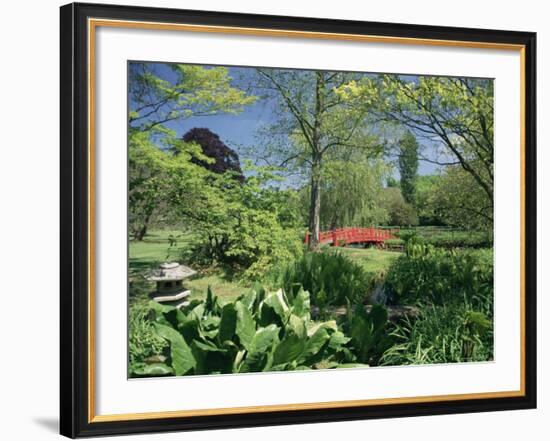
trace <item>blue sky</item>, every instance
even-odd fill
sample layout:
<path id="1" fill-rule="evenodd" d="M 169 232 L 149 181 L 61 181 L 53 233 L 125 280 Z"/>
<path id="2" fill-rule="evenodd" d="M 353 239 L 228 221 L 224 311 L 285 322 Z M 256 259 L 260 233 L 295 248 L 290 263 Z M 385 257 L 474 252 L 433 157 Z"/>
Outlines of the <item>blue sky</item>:
<path id="1" fill-rule="evenodd" d="M 247 157 L 257 144 L 256 136 L 261 127 L 274 122 L 272 108 L 276 103 L 260 99 L 253 104 L 245 107 L 242 113 L 235 115 L 227 114 L 193 117 L 168 123 L 167 126 L 176 131 L 179 137 L 191 129 L 197 127 L 207 128 L 218 135 L 225 144 L 237 151 L 242 161 Z M 252 68 L 240 67 L 228 67 L 230 76 L 233 80 L 233 85 L 237 87 L 244 86 Z M 160 77 L 172 82 L 176 77 L 166 64 L 160 63 L 154 63 L 155 73 Z M 422 175 L 436 174 L 441 167 L 435 164 L 420 160 L 418 173 Z M 435 146 L 427 145 L 425 141 L 418 140 L 424 145 L 423 154 L 430 159 L 435 159 Z M 399 173 L 395 169 L 394 175 L 398 179 Z"/>

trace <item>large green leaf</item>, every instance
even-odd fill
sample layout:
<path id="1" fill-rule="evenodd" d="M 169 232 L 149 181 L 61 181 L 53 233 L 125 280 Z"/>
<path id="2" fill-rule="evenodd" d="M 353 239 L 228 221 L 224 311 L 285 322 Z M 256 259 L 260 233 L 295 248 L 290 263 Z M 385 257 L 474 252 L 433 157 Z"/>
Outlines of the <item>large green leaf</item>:
<path id="1" fill-rule="evenodd" d="M 172 312 L 177 310 L 174 306 L 164 305 L 156 301 L 150 300 L 149 303 L 149 318 L 155 322 L 169 326 L 173 324 L 165 317 Z"/>
<path id="2" fill-rule="evenodd" d="M 246 350 L 245 351 L 244 349 L 237 352 L 234 358 L 232 368 L 233 372 L 240 372 L 240 368 L 242 364 Z"/>
<path id="3" fill-rule="evenodd" d="M 305 344 L 305 340 L 292 333 L 287 335 L 277 346 L 274 353 L 273 357 L 273 361 L 274 365 L 279 365 L 283 364 L 290 363 L 297 360 L 301 355 L 304 350 Z"/>
<path id="4" fill-rule="evenodd" d="M 316 322 L 309 326 L 307 330 L 307 335 L 311 337 L 313 335 L 320 329 L 323 328 L 332 331 L 337 331 L 338 329 L 336 322 L 337 321 L 331 320 L 330 321 L 322 322 Z"/>
<path id="5" fill-rule="evenodd" d="M 193 340 L 201 337 L 200 332 L 199 320 L 192 314 L 186 315 L 188 316 L 183 315 L 179 317 L 178 330 L 184 338 L 189 345 Z"/>
<path id="6" fill-rule="evenodd" d="M 205 374 L 228 373 L 232 372 L 233 361 L 236 353 L 236 348 L 217 347 L 214 343 L 207 341 L 201 341 L 195 340 L 191 345 L 192 351 L 197 361 L 197 365 L 195 369 L 195 374 Z"/>
<path id="7" fill-rule="evenodd" d="M 228 303 L 223 307 L 221 315 L 221 319 L 219 325 L 219 331 L 218 336 L 220 343 L 228 340 L 232 340 L 236 330 L 237 320 L 237 312 L 233 303 Z"/>
<path id="8" fill-rule="evenodd" d="M 301 356 L 300 361 L 305 360 L 316 355 L 330 338 L 329 332 L 324 328 L 319 328 L 307 341 L 303 352 Z"/>
<path id="9" fill-rule="evenodd" d="M 257 296 L 257 294 L 255 290 L 251 290 L 246 293 L 240 296 L 239 301 L 243 303 L 251 312 L 255 312 L 253 310 L 256 300 Z"/>
<path id="10" fill-rule="evenodd" d="M 273 308 L 262 302 L 259 306 L 259 310 L 257 316 L 258 326 L 267 326 L 270 324 L 276 323 L 280 325 L 284 325 L 284 322 L 280 318 Z"/>
<path id="11" fill-rule="evenodd" d="M 370 348 L 372 339 L 372 329 L 368 319 L 364 314 L 359 314 L 359 313 L 354 316 L 352 321 L 350 324 L 350 335 L 352 342 L 360 361 L 366 361 L 368 358 L 368 352 Z"/>
<path id="12" fill-rule="evenodd" d="M 205 312 L 205 305 L 204 303 L 200 303 L 191 310 L 189 315 L 195 318 L 200 321 L 202 318 Z"/>
<path id="13" fill-rule="evenodd" d="M 238 336 L 241 344 L 249 351 L 256 331 L 256 325 L 254 320 L 250 312 L 246 306 L 238 300 L 235 304 L 236 313 L 237 313 L 236 333 Z"/>
<path id="14" fill-rule="evenodd" d="M 336 331 L 330 336 L 329 345 L 330 348 L 335 349 L 339 349 L 344 345 L 348 343 L 351 339 L 348 337 L 346 337 L 344 333 L 340 331 Z"/>
<path id="15" fill-rule="evenodd" d="M 173 306 L 162 304 L 153 300 L 150 300 L 148 305 L 151 310 L 155 311 L 158 315 L 177 309 Z"/>
<path id="16" fill-rule="evenodd" d="M 200 322 L 200 331 L 203 337 L 206 337 L 210 339 L 214 338 L 218 333 L 220 320 L 219 316 L 208 314 L 208 316 L 203 318 Z"/>
<path id="17" fill-rule="evenodd" d="M 299 317 L 309 321 L 310 318 L 310 297 L 309 292 L 305 291 L 300 288 L 293 301 L 292 306 L 292 312 Z"/>
<path id="18" fill-rule="evenodd" d="M 388 348 L 391 343 L 391 338 L 386 334 L 387 316 L 387 311 L 385 307 L 381 305 L 374 305 L 370 313 L 367 313 L 363 305 L 357 305 L 354 314 L 351 318 L 350 325 L 350 336 L 352 340 L 352 344 L 359 361 L 367 363 L 374 359 L 378 358 Z"/>
<path id="19" fill-rule="evenodd" d="M 169 341 L 170 345 L 172 364 L 176 375 L 183 375 L 195 367 L 196 361 L 189 346 L 187 344 L 181 334 L 172 328 L 168 326 L 156 323 L 155 326 L 156 331 L 159 336 Z"/>
<path id="20" fill-rule="evenodd" d="M 307 338 L 307 332 L 306 321 L 296 315 L 291 314 L 288 322 L 287 327 L 292 330 L 292 332 L 301 338 Z"/>
<path id="21" fill-rule="evenodd" d="M 258 329 L 255 334 L 252 340 L 249 351 L 250 353 L 263 352 L 267 351 L 271 346 L 278 338 L 278 333 L 280 328 L 272 324 L 267 327 Z"/>
<path id="22" fill-rule="evenodd" d="M 280 328 L 272 324 L 267 327 L 258 329 L 253 338 L 245 359 L 239 370 L 241 372 L 253 372 L 269 370 L 272 363 L 272 347 L 278 343 L 278 335 Z"/>
<path id="23" fill-rule="evenodd" d="M 203 351 L 208 352 L 225 352 L 225 349 L 217 346 L 214 343 L 207 341 L 194 340 L 193 343 L 197 348 Z"/>
<path id="24" fill-rule="evenodd" d="M 290 313 L 290 309 L 288 303 L 282 290 L 281 289 L 277 291 L 270 293 L 266 296 L 264 300 L 264 304 L 272 308 L 279 317 L 283 323 L 285 322 L 288 317 Z"/>

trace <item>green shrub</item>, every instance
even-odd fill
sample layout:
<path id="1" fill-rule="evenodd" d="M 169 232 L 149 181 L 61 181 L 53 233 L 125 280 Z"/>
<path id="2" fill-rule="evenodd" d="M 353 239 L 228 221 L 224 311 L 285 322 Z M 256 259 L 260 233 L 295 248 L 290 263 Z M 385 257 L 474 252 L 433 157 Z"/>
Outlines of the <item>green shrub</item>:
<path id="1" fill-rule="evenodd" d="M 228 273 L 253 282 L 261 280 L 272 266 L 300 254 L 303 247 L 303 236 L 301 226 L 298 219 L 288 207 L 295 203 L 296 194 L 292 191 L 281 190 L 269 183 L 280 179 L 270 167 L 254 167 L 249 164 L 246 169 L 252 173 L 243 181 L 236 181 L 233 176 L 218 175 L 209 182 L 204 201 L 196 205 L 194 216 L 188 225 L 194 237 L 180 259 L 196 266 L 218 266 Z"/>
<path id="2" fill-rule="evenodd" d="M 418 241 L 438 247 L 449 249 L 456 248 L 488 248 L 493 246 L 493 240 L 492 233 L 487 231 L 461 231 L 445 230 L 440 228 L 426 227 L 427 228 L 403 229 L 395 233 L 400 239 L 407 241 L 413 237 L 416 237 Z"/>
<path id="3" fill-rule="evenodd" d="M 278 267 L 272 274 L 274 286 L 281 286 L 285 292 L 292 293 L 300 286 L 311 294 L 312 303 L 320 308 L 332 305 L 344 305 L 348 300 L 353 304 L 362 302 L 366 297 L 372 282 L 372 276 L 366 273 L 362 267 L 347 257 L 337 252 L 327 251 L 329 252 L 306 252 L 302 257 Z"/>
<path id="4" fill-rule="evenodd" d="M 147 364 L 145 362 L 148 358 L 161 356 L 168 345 L 165 341 L 156 334 L 153 323 L 148 320 L 149 307 L 145 304 L 141 303 L 137 303 L 132 305 L 129 311 L 128 336 L 129 367 L 131 375 L 136 376 L 144 375 Z M 156 375 L 161 375 L 159 370 Z"/>
<path id="5" fill-rule="evenodd" d="M 393 338 L 388 332 L 388 314 L 386 308 L 381 305 L 374 305 L 369 313 L 366 312 L 364 305 L 358 303 L 353 308 L 351 304 L 348 304 L 347 315 L 346 319 L 342 324 L 342 328 L 346 335 L 350 335 L 350 349 L 358 361 L 370 365 L 378 365 L 381 357 L 393 344 Z"/>
<path id="6" fill-rule="evenodd" d="M 492 235 L 486 232 L 475 232 L 461 231 L 459 232 L 443 232 L 424 237 L 425 243 L 440 247 L 449 249 L 454 248 L 485 248 L 493 246 Z"/>
<path id="7" fill-rule="evenodd" d="M 405 242 L 404 240 L 400 238 L 395 238 L 397 239 L 388 239 L 384 241 L 385 246 L 389 247 L 398 246 L 402 246 L 406 243 Z"/>
<path id="8" fill-rule="evenodd" d="M 283 229 L 277 222 L 275 216 L 252 216 L 242 215 L 240 226 L 229 226 L 221 227 L 215 232 L 211 230 L 196 235 L 189 245 L 180 255 L 180 259 L 196 267 L 210 268 L 216 266 L 222 269 L 228 274 L 250 282 L 260 281 L 278 262 L 290 260 L 296 255 L 300 255 L 303 249 L 299 234 L 295 230 Z"/>
<path id="9" fill-rule="evenodd" d="M 406 319 L 394 325 L 390 335 L 394 340 L 395 344 L 385 352 L 379 364 L 386 365 L 429 364 L 440 363 L 486 361 L 493 359 L 493 342 L 492 323 L 483 313 L 471 310 L 467 305 L 437 306 L 432 305 L 422 309 L 420 317 L 414 320 Z"/>
<path id="10" fill-rule="evenodd" d="M 142 301 L 148 299 L 148 295 L 152 290 L 153 287 L 151 282 L 147 281 L 146 277 L 142 274 L 136 274 L 129 278 L 128 290 L 129 294 L 129 299 L 131 303 Z"/>
<path id="11" fill-rule="evenodd" d="M 406 253 L 393 262 L 387 274 L 385 285 L 397 304 L 421 304 L 432 303 L 436 305 L 453 304 L 466 302 L 474 308 L 492 317 L 493 293 L 493 271 L 492 250 L 461 251 L 455 250 L 447 250 L 436 248 L 431 245 L 420 244 L 410 240 L 406 246 Z"/>
<path id="12" fill-rule="evenodd" d="M 295 295 L 287 295 L 281 290 L 272 293 L 259 288 L 241 296 L 233 303 L 222 304 L 209 290 L 206 300 L 200 301 L 196 300 L 181 309 L 162 305 L 154 302 L 150 303 L 152 322 L 156 334 L 170 346 L 165 363 L 155 363 L 154 367 L 140 365 L 132 375 L 140 376 L 148 369 L 151 375 L 191 375 L 326 368 L 356 366 L 353 355 L 345 346 L 350 340 L 339 329 L 335 321 L 315 322 L 310 319 L 310 294 L 300 289 Z"/>

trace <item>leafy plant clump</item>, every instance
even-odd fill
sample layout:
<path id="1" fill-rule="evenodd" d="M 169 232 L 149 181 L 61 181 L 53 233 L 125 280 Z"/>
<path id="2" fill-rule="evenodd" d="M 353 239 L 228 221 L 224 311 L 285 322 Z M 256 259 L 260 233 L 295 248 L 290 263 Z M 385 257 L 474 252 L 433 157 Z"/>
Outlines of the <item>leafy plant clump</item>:
<path id="1" fill-rule="evenodd" d="M 418 242 L 448 249 L 459 248 L 471 248 L 475 249 L 484 248 L 488 248 L 493 246 L 493 241 L 492 232 L 486 231 L 448 231 L 434 230 L 427 228 L 426 229 L 408 230 L 403 230 L 397 233 L 402 240 L 407 241 L 413 238 Z"/>
<path id="2" fill-rule="evenodd" d="M 313 304 L 321 309 L 327 306 L 344 305 L 349 301 L 353 304 L 360 303 L 365 299 L 372 284 L 372 277 L 361 266 L 345 256 L 337 252 L 311 252 L 303 254 L 303 256 L 280 267 L 272 274 L 276 286 L 282 286 L 285 292 L 294 292 L 299 286 L 310 293 Z"/>
<path id="3" fill-rule="evenodd" d="M 247 163 L 245 170 L 254 174 L 241 181 L 229 173 L 217 175 L 208 181 L 200 209 L 194 206 L 192 226 L 195 235 L 181 256 L 182 260 L 199 267 L 219 267 L 229 275 L 235 275 L 244 280 L 255 282 L 261 280 L 274 264 L 291 259 L 295 255 L 301 254 L 302 246 L 300 234 L 294 217 L 288 213 L 287 206 L 296 197 L 292 192 L 273 188 L 267 184 L 272 180 L 276 180 L 277 176 L 271 169 L 253 166 Z"/>
<path id="4" fill-rule="evenodd" d="M 491 247 L 493 244 L 492 235 L 486 232 L 464 231 L 459 232 L 443 232 L 424 238 L 425 243 L 435 246 L 449 249 L 456 248 L 484 248 Z"/>
<path id="5" fill-rule="evenodd" d="M 327 368 L 357 366 L 353 355 L 346 345 L 350 340 L 338 327 L 335 321 L 315 322 L 310 318 L 310 297 L 308 292 L 300 290 L 294 295 L 287 296 L 282 290 L 271 293 L 259 288 L 241 296 L 233 303 L 223 304 L 209 291 L 205 301 L 194 301 L 186 307 L 179 309 L 151 302 L 150 318 L 156 334 L 169 345 L 164 352 L 166 359 L 164 363 L 154 363 L 153 369 L 140 363 L 130 367 L 131 376 L 141 376 L 149 369 L 148 375 L 196 375 Z"/>
<path id="6" fill-rule="evenodd" d="M 165 340 L 159 337 L 155 331 L 154 325 L 148 318 L 149 307 L 145 304 L 137 303 L 130 308 L 129 321 L 129 334 L 128 343 L 130 372 L 135 376 L 146 376 L 151 375 L 151 371 L 157 372 L 153 375 L 164 375 L 170 371 L 159 370 L 155 361 L 163 359 L 162 353 L 167 349 L 168 345 Z M 153 362 L 148 364 L 145 360 Z"/>
<path id="7" fill-rule="evenodd" d="M 357 304 L 354 308 L 348 303 L 346 320 L 343 322 L 342 327 L 346 335 L 350 335 L 350 347 L 352 352 L 358 361 L 373 366 L 378 365 L 383 354 L 392 347 L 394 340 L 393 336 L 388 332 L 389 327 L 388 314 L 386 308 L 381 305 L 374 305 L 368 314 L 363 305 Z"/>
<path id="8" fill-rule="evenodd" d="M 396 324 L 390 334 L 395 344 L 385 351 L 380 361 L 380 365 L 400 365 L 487 361 L 493 359 L 493 331 L 492 322 L 481 312 L 471 310 L 467 305 L 455 306 L 432 306 L 423 309 L 420 317 L 415 320 L 406 319 Z"/>
<path id="9" fill-rule="evenodd" d="M 404 246 L 405 242 L 404 240 L 399 238 L 394 238 L 396 239 L 388 239 L 384 241 L 384 246 L 389 248 L 394 247 L 400 247 Z"/>
<path id="10" fill-rule="evenodd" d="M 446 250 L 415 242 L 411 239 L 406 246 L 406 253 L 394 261 L 387 274 L 385 285 L 392 295 L 394 302 L 402 304 L 426 304 L 445 305 L 466 303 L 488 316 L 492 316 L 493 294 L 493 266 L 491 250 L 468 251 Z"/>

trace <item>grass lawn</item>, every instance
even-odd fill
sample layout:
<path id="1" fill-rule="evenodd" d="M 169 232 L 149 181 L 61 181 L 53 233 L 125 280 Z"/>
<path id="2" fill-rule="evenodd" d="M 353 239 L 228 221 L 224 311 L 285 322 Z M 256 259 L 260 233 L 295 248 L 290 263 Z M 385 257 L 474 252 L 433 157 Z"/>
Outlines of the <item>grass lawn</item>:
<path id="1" fill-rule="evenodd" d="M 185 241 L 181 232 L 169 230 L 159 230 L 148 233 L 142 241 L 129 240 L 129 268 L 131 273 L 136 271 L 147 270 L 155 264 L 172 260 L 178 260 L 179 251 Z M 177 237 L 178 244 L 174 247 L 170 247 L 169 236 Z"/>
<path id="2" fill-rule="evenodd" d="M 146 271 L 162 262 L 171 261 L 178 261 L 181 250 L 185 247 L 190 238 L 180 231 L 172 230 L 152 230 L 145 236 L 144 240 L 139 242 L 133 241 L 129 241 L 129 266 L 130 274 L 135 274 L 144 271 Z M 206 275 L 197 275 L 185 281 L 183 285 L 192 290 L 191 299 L 205 297 L 210 285 L 215 295 L 225 300 L 233 300 L 249 288 L 223 278 L 220 274 L 210 273 Z M 169 237 L 174 237 L 176 240 L 176 245 L 171 247 Z"/>
<path id="3" fill-rule="evenodd" d="M 178 261 L 180 252 L 187 244 L 189 237 L 179 231 L 169 230 L 151 230 L 141 242 L 130 241 L 129 250 L 129 259 L 130 275 L 145 271 L 165 261 Z M 185 281 L 184 285 L 192 291 L 191 298 L 204 298 L 210 285 L 214 294 L 227 301 L 235 299 L 250 287 L 225 279 L 221 273 L 212 272 L 207 274 L 199 274 Z M 338 251 L 359 264 L 368 272 L 375 273 L 384 273 L 393 261 L 402 253 L 381 250 L 374 248 L 369 249 L 349 247 L 339 247 Z M 175 246 L 170 247 L 170 237 L 175 237 L 177 242 Z"/>
<path id="4" fill-rule="evenodd" d="M 348 257 L 352 260 L 361 265 L 367 272 L 376 273 L 380 273 L 385 272 L 396 258 L 402 254 L 400 252 L 380 250 L 375 248 L 343 247 L 339 247 L 338 250 L 341 254 Z"/>
<path id="5" fill-rule="evenodd" d="M 214 294 L 224 301 L 230 301 L 235 299 L 239 296 L 247 291 L 251 287 L 244 286 L 232 281 L 228 281 L 218 274 L 212 274 L 214 275 L 197 276 L 186 282 L 185 286 L 192 290 L 190 298 L 192 299 L 197 298 L 204 298 L 207 292 L 208 286 L 210 286 Z"/>

